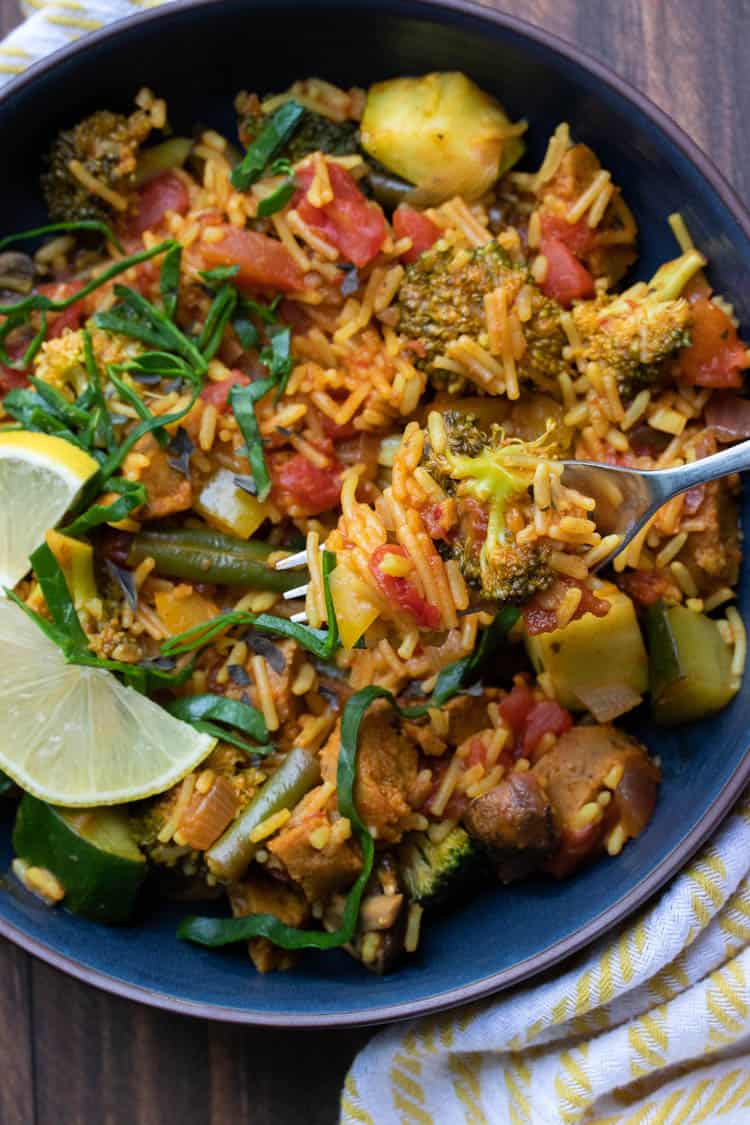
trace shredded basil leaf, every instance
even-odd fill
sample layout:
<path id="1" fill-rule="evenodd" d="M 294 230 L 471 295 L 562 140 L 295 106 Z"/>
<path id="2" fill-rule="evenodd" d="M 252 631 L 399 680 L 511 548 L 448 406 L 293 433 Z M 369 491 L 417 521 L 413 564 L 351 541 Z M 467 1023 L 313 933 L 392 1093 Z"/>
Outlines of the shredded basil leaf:
<path id="1" fill-rule="evenodd" d="M 176 353 L 201 375 L 206 373 L 207 365 L 206 360 L 193 342 L 187 338 L 171 320 L 138 292 L 126 286 L 116 285 L 114 291 L 120 302 L 110 310 L 94 314 L 93 324 L 106 331 L 131 337 L 162 351 L 170 351 Z"/>
<path id="2" fill-rule="evenodd" d="M 270 345 L 261 352 L 260 358 L 268 366 L 271 378 L 277 386 L 275 402 L 284 394 L 293 368 L 293 361 L 290 353 L 291 341 L 291 331 L 289 327 L 278 327 L 270 329 L 268 333 Z"/>
<path id="3" fill-rule="evenodd" d="M 245 386 L 233 385 L 229 394 L 229 401 L 244 441 L 253 478 L 256 484 L 258 500 L 264 501 L 270 492 L 271 482 L 264 454 L 263 442 L 255 412 L 255 403 L 276 386 L 276 380 L 270 378 L 260 380 Z"/>
<path id="4" fill-rule="evenodd" d="M 303 647 L 321 660 L 329 660 L 339 645 L 339 635 L 329 581 L 330 574 L 335 566 L 335 556 L 332 552 L 322 551 L 321 565 L 328 626 L 325 630 L 293 622 L 288 619 L 264 613 L 257 615 L 241 611 L 228 612 L 174 636 L 163 643 L 161 651 L 165 656 L 175 656 L 204 647 L 218 634 L 235 625 L 251 627 L 261 632 L 288 637 L 295 640 Z"/>
<path id="5" fill-rule="evenodd" d="M 244 740 L 231 739 L 231 731 L 226 731 L 221 726 L 214 729 L 219 731 L 217 736 L 252 753 L 264 753 L 271 749 L 268 745 L 269 733 L 262 713 L 247 703 L 211 693 L 184 697 L 167 704 L 166 709 L 174 716 L 195 726 L 210 720 L 240 730 L 256 742 L 259 746 L 252 746 Z"/>
<path id="6" fill-rule="evenodd" d="M 167 240 L 151 248 L 118 260 L 76 292 L 61 300 L 55 300 L 44 294 L 36 293 L 14 304 L 0 306 L 0 315 L 11 317 L 19 317 L 35 310 L 61 312 L 111 280 L 135 266 L 166 252 L 177 244 L 172 240 Z"/>
<path id="7" fill-rule="evenodd" d="M 117 499 L 106 504 L 96 502 L 87 508 L 67 525 L 61 529 L 62 533 L 72 537 L 79 537 L 105 523 L 116 523 L 128 517 L 132 512 L 146 503 L 148 498 L 145 486 L 139 482 L 129 481 L 119 477 L 113 477 L 106 480 L 103 485 L 92 490 L 86 489 L 88 497 L 92 491 L 94 495 L 103 490 L 118 493 Z"/>
<path id="8" fill-rule="evenodd" d="M 96 434 L 108 452 L 112 452 L 116 446 L 112 424 L 102 386 L 101 376 L 94 353 L 92 338 L 88 329 L 83 329 L 84 361 L 88 379 L 88 389 L 91 393 L 93 401 L 98 405 L 100 411 Z"/>
<path id="9" fill-rule="evenodd" d="M 0 241 L 0 251 L 6 247 L 16 242 L 28 240 L 48 234 L 53 234 L 70 231 L 92 231 L 100 234 L 116 248 L 120 253 L 124 253 L 121 243 L 109 226 L 102 221 L 90 219 L 91 220 L 66 221 L 50 224 L 3 237 Z"/>
<path id="10" fill-rule="evenodd" d="M 221 344 L 226 327 L 232 316 L 237 304 L 237 292 L 228 282 L 218 289 L 208 312 L 198 343 L 198 347 L 206 361 L 210 360 L 215 354 Z"/>
<path id="11" fill-rule="evenodd" d="M 74 647 L 88 649 L 88 640 L 82 628 L 62 570 L 49 546 L 45 542 L 30 555 L 31 564 L 43 594 L 53 622 L 65 635 L 69 644 Z"/>
<path id="12" fill-rule="evenodd" d="M 295 193 L 297 186 L 294 176 L 288 176 L 268 195 L 259 201 L 257 209 L 258 217 L 265 218 L 283 209 L 289 202 Z"/>
<path id="13" fill-rule="evenodd" d="M 233 265 L 218 266 L 208 270 L 199 271 L 198 275 L 203 283 L 210 288 L 230 280 L 238 274 L 239 270 L 239 265 Z"/>
<path id="14" fill-rule="evenodd" d="M 181 244 L 177 243 L 168 250 L 163 261 L 160 274 L 160 290 L 164 308 L 164 312 L 168 319 L 173 321 L 176 313 L 179 290 L 180 272 L 182 249 Z"/>
<path id="15" fill-rule="evenodd" d="M 232 326 L 237 336 L 241 346 L 246 351 L 256 346 L 258 339 L 258 332 L 256 327 L 243 310 L 233 312 L 231 320 Z"/>
<path id="16" fill-rule="evenodd" d="M 233 187 L 239 191 L 244 191 L 259 178 L 268 164 L 289 138 L 298 126 L 305 112 L 304 107 L 292 99 L 279 107 L 269 119 L 253 142 L 248 148 L 242 160 L 233 170 L 230 177 Z"/>

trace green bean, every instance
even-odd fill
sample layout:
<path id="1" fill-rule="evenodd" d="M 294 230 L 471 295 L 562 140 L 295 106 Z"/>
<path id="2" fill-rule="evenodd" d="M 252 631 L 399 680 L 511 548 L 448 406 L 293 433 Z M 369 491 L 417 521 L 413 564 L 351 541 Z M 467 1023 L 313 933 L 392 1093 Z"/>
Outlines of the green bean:
<path id="1" fill-rule="evenodd" d="M 193 581 L 242 586 L 282 593 L 302 584 L 306 579 L 306 572 L 275 570 L 263 561 L 276 549 L 266 543 L 240 540 L 220 533 L 201 529 L 182 528 L 172 530 L 146 531 L 134 536 L 128 557 L 128 564 L 133 567 L 149 556 L 155 560 L 157 573 Z"/>
<path id="2" fill-rule="evenodd" d="M 294 748 L 277 771 L 262 787 L 243 812 L 205 854 L 206 861 L 210 871 L 221 880 L 230 882 L 240 877 L 253 858 L 259 846 L 250 839 L 251 834 L 261 823 L 274 814 L 284 809 L 292 809 L 299 801 L 320 779 L 319 760 L 303 748 Z"/>

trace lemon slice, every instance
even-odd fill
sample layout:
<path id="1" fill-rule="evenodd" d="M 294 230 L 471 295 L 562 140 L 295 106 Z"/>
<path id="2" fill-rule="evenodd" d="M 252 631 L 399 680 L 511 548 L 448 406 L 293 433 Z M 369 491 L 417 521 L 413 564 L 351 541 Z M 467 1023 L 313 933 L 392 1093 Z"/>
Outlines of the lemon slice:
<path id="1" fill-rule="evenodd" d="M 117 804 L 150 796 L 172 786 L 207 756 L 217 741 L 168 714 L 163 708 L 121 683 L 107 670 L 67 664 L 61 652 L 17 605 L 4 598 L 0 602 L 0 766 L 20 787 L 46 802 L 69 807 Z"/>
<path id="2" fill-rule="evenodd" d="M 84 484 L 98 470 L 98 464 L 92 457 L 64 439 L 39 433 L 23 431 L 0 432 L 0 592 L 3 586 L 13 587 L 29 570 L 29 556 L 44 540 L 46 531 L 56 525 L 74 502 Z"/>

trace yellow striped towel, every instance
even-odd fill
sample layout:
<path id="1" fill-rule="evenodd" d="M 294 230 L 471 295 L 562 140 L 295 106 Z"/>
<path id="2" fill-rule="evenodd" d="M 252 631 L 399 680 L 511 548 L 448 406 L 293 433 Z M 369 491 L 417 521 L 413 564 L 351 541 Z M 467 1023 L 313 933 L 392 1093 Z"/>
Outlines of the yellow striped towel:
<path id="1" fill-rule="evenodd" d="M 533 982 L 477 1004 L 383 1031 L 356 1058 L 342 1091 L 342 1125 L 665 1125 L 750 1125 L 750 792 L 708 846 L 652 903 L 624 926 L 537 984 Z"/>

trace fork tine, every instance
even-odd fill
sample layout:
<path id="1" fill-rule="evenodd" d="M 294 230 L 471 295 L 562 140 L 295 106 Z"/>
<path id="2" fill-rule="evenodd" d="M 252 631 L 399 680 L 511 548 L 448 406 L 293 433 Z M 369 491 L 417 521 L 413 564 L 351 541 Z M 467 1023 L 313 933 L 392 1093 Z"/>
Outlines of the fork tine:
<path id="1" fill-rule="evenodd" d="M 293 600 L 297 598 L 305 597 L 309 588 L 309 584 L 307 583 L 298 587 L 285 591 L 283 595 L 284 600 Z"/>
<path id="2" fill-rule="evenodd" d="M 303 566 L 307 564 L 307 550 L 301 550 L 276 562 L 274 569 L 279 570 L 291 569 Z"/>
<path id="3" fill-rule="evenodd" d="M 302 611 L 298 613 L 291 616 L 290 620 L 295 623 L 306 624 L 307 622 L 307 615 L 305 611 Z"/>

